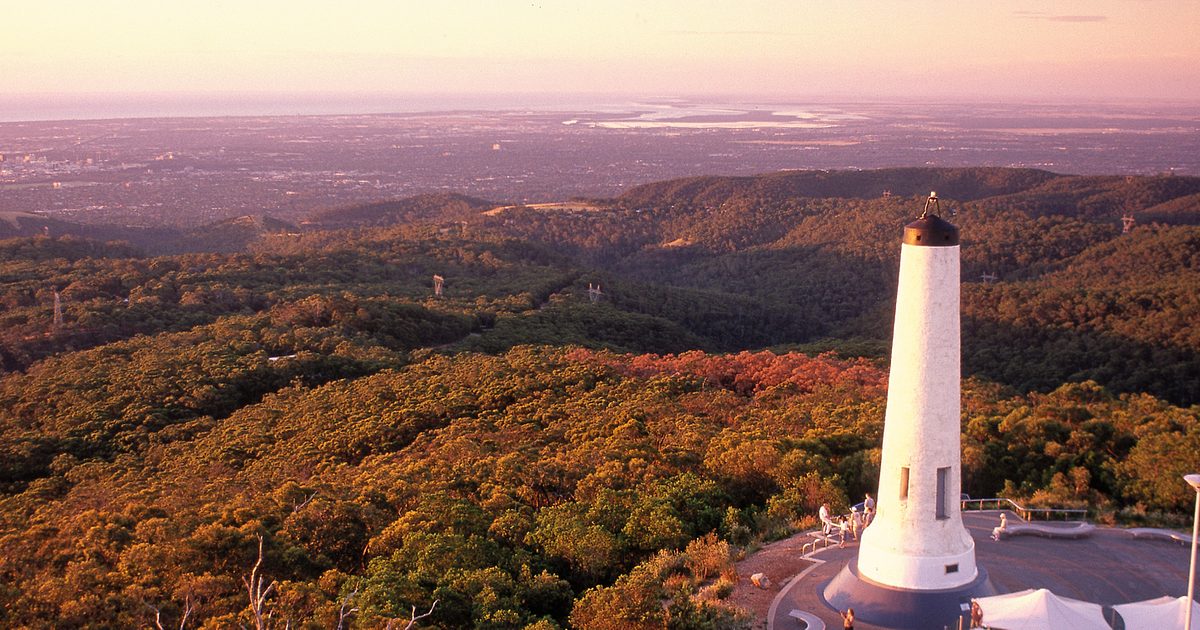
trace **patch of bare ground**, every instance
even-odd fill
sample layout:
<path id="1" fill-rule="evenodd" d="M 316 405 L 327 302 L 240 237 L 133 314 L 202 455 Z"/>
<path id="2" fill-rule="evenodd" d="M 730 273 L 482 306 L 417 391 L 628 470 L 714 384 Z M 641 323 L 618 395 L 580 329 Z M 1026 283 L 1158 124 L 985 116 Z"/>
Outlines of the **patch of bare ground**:
<path id="1" fill-rule="evenodd" d="M 760 548 L 736 564 L 738 580 L 733 592 L 724 600 L 726 604 L 744 609 L 749 612 L 753 620 L 752 629 L 767 628 L 768 612 L 772 601 L 782 587 L 793 577 L 809 567 L 812 563 L 802 557 L 802 545 L 811 538 L 802 532 L 785 539 L 778 540 Z M 764 574 L 771 583 L 767 588 L 761 588 L 751 583 L 751 576 L 760 573 Z"/>

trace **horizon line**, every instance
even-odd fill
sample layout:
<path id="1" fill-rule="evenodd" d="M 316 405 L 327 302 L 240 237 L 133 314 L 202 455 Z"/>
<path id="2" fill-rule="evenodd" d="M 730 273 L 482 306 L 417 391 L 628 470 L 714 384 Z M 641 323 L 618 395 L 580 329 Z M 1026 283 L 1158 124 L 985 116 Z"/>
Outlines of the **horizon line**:
<path id="1" fill-rule="evenodd" d="M 1151 102 L 1200 104 L 1200 98 L 1135 95 L 1123 96 L 1103 96 L 997 95 L 989 93 L 929 95 L 897 95 L 848 92 L 799 93 L 791 92 L 745 92 L 723 91 L 660 93 L 629 91 L 569 91 L 535 90 L 481 91 L 415 91 L 302 89 L 298 90 L 105 90 L 0 92 L 0 101 L 31 98 L 134 97 L 227 97 L 231 96 L 256 97 L 355 97 L 362 96 L 396 98 L 400 97 L 433 98 L 554 97 L 595 98 L 629 98 L 643 100 L 679 100 L 702 99 L 741 100 L 771 99 L 788 102 L 823 101 L 948 103 L 984 101 L 1003 104 L 1035 102 L 1040 103 L 1086 103 Z"/>

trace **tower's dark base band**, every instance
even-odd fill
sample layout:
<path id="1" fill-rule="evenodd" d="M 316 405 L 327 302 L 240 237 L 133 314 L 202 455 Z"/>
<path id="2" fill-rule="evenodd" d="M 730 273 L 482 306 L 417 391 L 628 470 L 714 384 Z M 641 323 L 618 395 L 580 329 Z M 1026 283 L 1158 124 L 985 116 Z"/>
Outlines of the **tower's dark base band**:
<path id="1" fill-rule="evenodd" d="M 969 627 L 970 602 L 972 598 L 996 595 L 997 591 L 991 583 L 985 569 L 978 567 L 978 575 L 975 580 L 961 587 L 943 590 L 913 590 L 890 587 L 869 581 L 859 576 L 855 557 L 822 590 L 821 595 L 826 604 L 839 611 L 853 608 L 857 619 L 870 624 L 905 630 L 939 630 L 946 627 L 955 630 L 959 627 L 959 619 L 964 619 L 963 628 Z"/>

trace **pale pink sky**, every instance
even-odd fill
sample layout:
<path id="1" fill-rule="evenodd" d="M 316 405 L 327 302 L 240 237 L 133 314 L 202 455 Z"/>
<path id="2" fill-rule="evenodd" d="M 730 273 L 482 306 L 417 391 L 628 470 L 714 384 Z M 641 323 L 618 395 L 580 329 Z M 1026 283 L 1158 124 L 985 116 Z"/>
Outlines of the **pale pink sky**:
<path id="1" fill-rule="evenodd" d="M 0 27 L 0 94 L 82 92 L 243 91 L 483 93 L 494 92 L 560 92 L 943 98 L 1065 99 L 1160 98 L 1200 101 L 1200 0 L 954 0 L 752 0 L 722 2 L 698 0 L 511 1 L 495 0 L 310 1 L 306 0 L 42 0 L 6 3 Z"/>

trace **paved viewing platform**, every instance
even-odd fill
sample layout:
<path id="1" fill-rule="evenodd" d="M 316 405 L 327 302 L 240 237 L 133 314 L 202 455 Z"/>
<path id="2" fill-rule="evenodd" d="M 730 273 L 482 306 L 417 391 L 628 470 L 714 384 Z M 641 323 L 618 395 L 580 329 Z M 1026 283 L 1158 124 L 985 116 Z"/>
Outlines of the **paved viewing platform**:
<path id="1" fill-rule="evenodd" d="M 1103 605 L 1106 619 L 1113 619 L 1111 606 L 1165 595 L 1176 597 L 1186 594 L 1190 536 L 1145 535 L 1149 530 L 1126 530 L 1066 523 L 1037 522 L 1035 527 L 1018 535 L 1009 535 L 996 542 L 991 537 L 993 528 L 998 524 L 1000 511 L 963 512 L 963 522 L 975 541 L 977 563 L 988 572 L 992 583 L 1001 594 L 1031 588 L 1046 588 L 1058 595 Z M 827 628 L 841 629 L 842 622 L 838 613 L 826 605 L 821 596 L 822 589 L 858 552 L 858 544 L 849 540 L 843 549 L 835 545 L 819 549 L 805 557 L 797 556 L 794 576 L 784 580 L 772 604 L 767 627 L 776 630 L 793 630 L 807 627 L 791 612 L 801 611 L 824 622 Z M 1009 527 L 1031 525 L 1022 521 L 1012 512 L 1008 512 Z M 858 620 L 854 626 L 858 629 L 873 630 L 881 628 Z M 1065 536 L 1054 536 L 1053 529 L 1060 529 Z"/>

